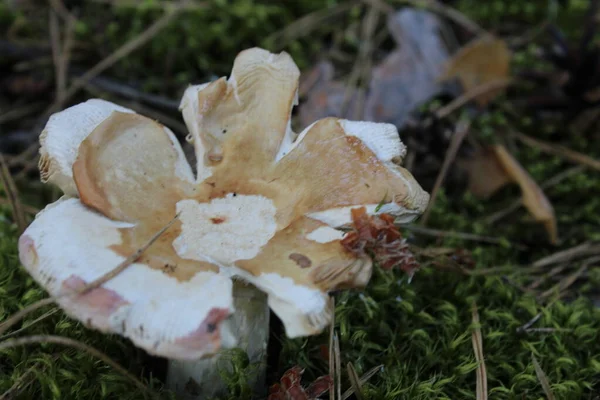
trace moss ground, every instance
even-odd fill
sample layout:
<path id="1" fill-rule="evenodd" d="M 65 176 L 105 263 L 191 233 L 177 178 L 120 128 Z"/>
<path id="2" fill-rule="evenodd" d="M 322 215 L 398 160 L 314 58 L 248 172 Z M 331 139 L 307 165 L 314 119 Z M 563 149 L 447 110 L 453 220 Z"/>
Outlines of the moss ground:
<path id="1" fill-rule="evenodd" d="M 545 190 L 555 209 L 562 240 L 559 248 L 546 244 L 544 229 L 532 222 L 524 210 L 517 210 L 495 224 L 486 223 L 486 217 L 518 199 L 518 192 L 511 187 L 486 202 L 450 187 L 437 198 L 428 227 L 500 238 L 502 243 L 493 245 L 451 237 L 433 238 L 406 231 L 405 235 L 419 248 L 460 248 L 469 250 L 475 262 L 474 272 L 468 276 L 448 269 L 453 260 L 440 257 L 435 264 L 427 260 L 411 282 L 400 272 L 377 271 L 365 292 L 347 292 L 336 296 L 336 328 L 339 333 L 342 365 L 352 361 L 359 375 L 380 364 L 384 368 L 364 386 L 364 399 L 475 399 L 475 372 L 477 365 L 471 339 L 473 327 L 471 311 L 475 303 L 479 311 L 490 399 L 541 399 L 546 397 L 533 366 L 532 353 L 545 371 L 556 399 L 600 399 L 600 309 L 594 305 L 594 291 L 600 283 L 600 270 L 592 268 L 567 297 L 543 303 L 520 288 L 536 278 L 528 264 L 557 250 L 600 239 L 600 173 L 583 170 Z M 358 19 L 358 12 L 352 12 L 330 24 L 318 24 L 310 35 L 296 39 L 290 31 L 274 35 L 302 16 L 336 5 L 337 1 L 325 0 L 280 2 L 237 0 L 229 7 L 225 1 L 211 0 L 211 12 L 189 10 L 150 44 L 110 69 L 106 75 L 151 92 L 175 98 L 188 83 L 203 81 L 213 75 L 226 74 L 237 51 L 257 44 L 269 48 L 282 47 L 293 55 L 301 67 L 308 67 L 333 31 Z M 150 399 L 148 392 L 141 391 L 127 378 L 96 358 L 72 348 L 43 344 L 0 351 L 0 395 L 19 382 L 16 399 Z M 79 65 L 90 66 L 139 33 L 161 12 L 156 1 L 143 1 L 143 6 L 113 8 L 85 2 L 76 31 Z M 54 309 L 48 307 L 26 318 L 20 326 L 25 334 L 55 334 L 75 338 L 101 350 L 145 382 L 161 398 L 172 398 L 146 364 L 146 358 L 125 340 L 92 332 L 57 311 L 39 323 L 35 319 Z M 0 320 L 45 296 L 19 265 L 15 231 L 9 206 L 0 206 Z M 325 334 L 313 338 L 292 340 L 280 336 L 281 354 L 271 368 L 274 377 L 296 363 L 306 368 L 307 381 L 327 372 L 327 361 L 322 354 L 329 337 Z M 486 27 L 500 29 L 503 18 L 526 18 L 532 25 L 548 17 L 547 1 L 523 3 L 524 10 L 517 10 L 514 2 L 496 0 L 484 3 L 464 0 L 456 2 L 457 7 Z M 7 4 L 0 4 L 0 33 L 15 32 L 22 38 L 39 41 L 47 32 L 47 8 L 25 12 L 12 10 Z M 508 122 L 539 139 L 555 140 L 558 135 L 568 147 L 599 158 L 600 146 L 589 138 L 566 132 L 560 125 L 532 123 L 526 117 Z M 572 166 L 564 160 L 521 145 L 515 155 L 539 183 Z M 502 113 L 497 110 L 474 121 L 482 139 L 493 141 L 507 122 Z M 249 398 L 243 378 L 250 368 L 241 355 L 233 358 L 236 372 L 227 377 L 231 386 L 230 400 Z M 572 12 L 557 14 L 568 26 L 583 7 L 580 1 L 572 1 Z M 555 330 L 524 332 L 517 330 L 541 312 L 535 327 Z M 40 199 L 35 185 L 22 184 L 27 199 Z M 53 76 L 51 65 L 41 69 L 41 73 Z M 575 272 L 580 264 L 567 265 L 567 271 Z M 530 60 L 524 52 L 515 60 Z M 345 387 L 350 385 L 344 374 Z"/>

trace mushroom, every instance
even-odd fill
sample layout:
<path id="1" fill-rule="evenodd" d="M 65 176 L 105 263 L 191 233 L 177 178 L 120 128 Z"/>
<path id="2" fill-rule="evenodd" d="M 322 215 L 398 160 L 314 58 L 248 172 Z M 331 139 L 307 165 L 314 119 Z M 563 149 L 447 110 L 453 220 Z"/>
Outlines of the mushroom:
<path id="1" fill-rule="evenodd" d="M 255 47 L 237 55 L 230 77 L 186 89 L 180 107 L 196 153 L 197 171 L 194 175 L 174 134 L 165 126 L 105 100 L 92 99 L 51 116 L 40 137 L 40 169 L 42 180 L 60 187 L 65 195 L 41 211 L 19 239 L 20 260 L 32 277 L 49 292 L 68 315 L 99 331 L 122 335 L 149 353 L 170 359 L 168 385 L 181 394 L 215 395 L 225 388 L 215 367 L 222 348 L 240 347 L 246 351 L 251 362 L 263 362 L 257 382 L 263 384 L 270 309 L 281 319 L 289 338 L 318 334 L 331 322 L 332 304 L 328 293 L 341 288 L 363 288 L 371 278 L 372 262 L 367 255 L 348 251 L 341 243 L 343 228 L 351 223 L 351 210 L 362 206 L 369 214 L 386 213 L 408 223 L 425 210 L 429 196 L 399 163 L 406 152 L 394 125 L 327 118 L 315 122 L 298 135 L 291 130 L 291 111 L 297 100 L 299 70 L 287 53 L 274 54 Z M 177 215 L 178 219 L 134 264 L 93 290 L 75 295 L 82 287 L 109 272 Z"/>

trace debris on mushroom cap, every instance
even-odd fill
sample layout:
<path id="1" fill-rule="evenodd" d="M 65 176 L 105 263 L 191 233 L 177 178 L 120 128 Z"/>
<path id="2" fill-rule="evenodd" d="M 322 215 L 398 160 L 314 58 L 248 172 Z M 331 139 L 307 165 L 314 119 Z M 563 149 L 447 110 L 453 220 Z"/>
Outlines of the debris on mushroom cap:
<path id="1" fill-rule="evenodd" d="M 59 304 L 70 315 L 99 330 L 123 335 L 150 353 L 174 359 L 195 359 L 215 353 L 222 346 L 231 346 L 227 317 L 234 312 L 231 279 L 243 278 L 267 294 L 269 307 L 282 319 L 289 337 L 316 334 L 330 323 L 332 307 L 328 292 L 339 288 L 365 287 L 371 276 L 372 261 L 368 255 L 351 251 L 342 244 L 343 232 L 337 228 L 352 224 L 352 209 L 363 208 L 367 214 L 388 213 L 399 221 L 411 221 L 426 208 L 429 196 L 399 163 L 406 152 L 393 125 L 325 118 L 312 124 L 297 136 L 290 128 L 291 109 L 297 102 L 299 70 L 287 53 L 275 54 L 256 48 L 244 51 L 236 58 L 230 77 L 186 89 L 180 107 L 199 161 L 195 178 L 174 135 L 161 124 L 106 101 L 93 99 L 52 116 L 41 137 L 42 180 L 61 186 L 65 196 L 41 212 L 19 240 L 21 261 L 32 276 L 54 297 L 75 292 L 112 269 L 141 246 L 178 213 L 180 218 L 132 265 L 96 289 L 82 295 L 59 297 Z"/>

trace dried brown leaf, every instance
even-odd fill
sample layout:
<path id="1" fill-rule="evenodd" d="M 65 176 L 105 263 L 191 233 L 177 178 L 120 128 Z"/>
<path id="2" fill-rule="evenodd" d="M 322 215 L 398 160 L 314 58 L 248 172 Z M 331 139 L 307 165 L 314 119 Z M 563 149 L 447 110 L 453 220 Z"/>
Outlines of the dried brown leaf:
<path id="1" fill-rule="evenodd" d="M 494 81 L 505 79 L 509 76 L 510 70 L 511 53 L 505 42 L 490 35 L 486 35 L 472 41 L 460 49 L 454 56 L 447 65 L 446 71 L 442 79 L 445 80 L 456 78 L 459 80 L 464 90 L 468 92 L 479 86 L 487 84 Z M 482 106 L 486 105 L 504 90 L 500 88 L 483 94 L 476 98 L 477 103 Z"/>
<path id="2" fill-rule="evenodd" d="M 512 182 L 518 184 L 521 188 L 523 204 L 537 221 L 543 223 L 548 234 L 550 242 L 554 244 L 558 242 L 558 234 L 555 213 L 552 205 L 540 187 L 512 155 L 501 145 L 495 145 L 478 151 L 473 158 L 467 161 L 463 160 L 462 165 L 467 169 L 469 176 L 469 190 L 478 197 L 484 198 L 489 197 L 506 184 Z"/>
<path id="3" fill-rule="evenodd" d="M 495 155 L 500 162 L 511 179 L 520 186 L 522 192 L 524 205 L 536 220 L 544 224 L 551 243 L 555 244 L 558 240 L 558 235 L 556 221 L 553 206 L 547 198 L 542 190 L 528 173 L 508 151 L 501 144 L 494 147 Z"/>

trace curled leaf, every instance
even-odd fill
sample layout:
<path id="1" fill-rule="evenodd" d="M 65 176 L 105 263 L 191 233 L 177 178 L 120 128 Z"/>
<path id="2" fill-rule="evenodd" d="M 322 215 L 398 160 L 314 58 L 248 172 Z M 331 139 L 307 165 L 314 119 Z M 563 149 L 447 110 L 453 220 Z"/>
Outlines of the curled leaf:
<path id="1" fill-rule="evenodd" d="M 541 189 L 529 174 L 509 152 L 501 144 L 480 150 L 472 159 L 464 163 L 469 173 L 469 190 L 478 197 L 484 198 L 490 196 L 506 184 L 512 182 L 520 185 L 524 205 L 536 220 L 544 224 L 551 243 L 556 244 L 558 237 L 556 219 L 553 207 Z"/>
<path id="2" fill-rule="evenodd" d="M 446 71 L 441 80 L 457 78 L 460 82 L 464 90 L 468 92 L 479 86 L 505 79 L 509 76 L 510 68 L 511 54 L 505 42 L 492 36 L 486 35 L 471 42 L 466 45 L 457 52 L 447 65 Z M 480 95 L 475 99 L 480 106 L 485 106 L 498 95 L 502 92 L 503 89 L 492 90 Z"/>

